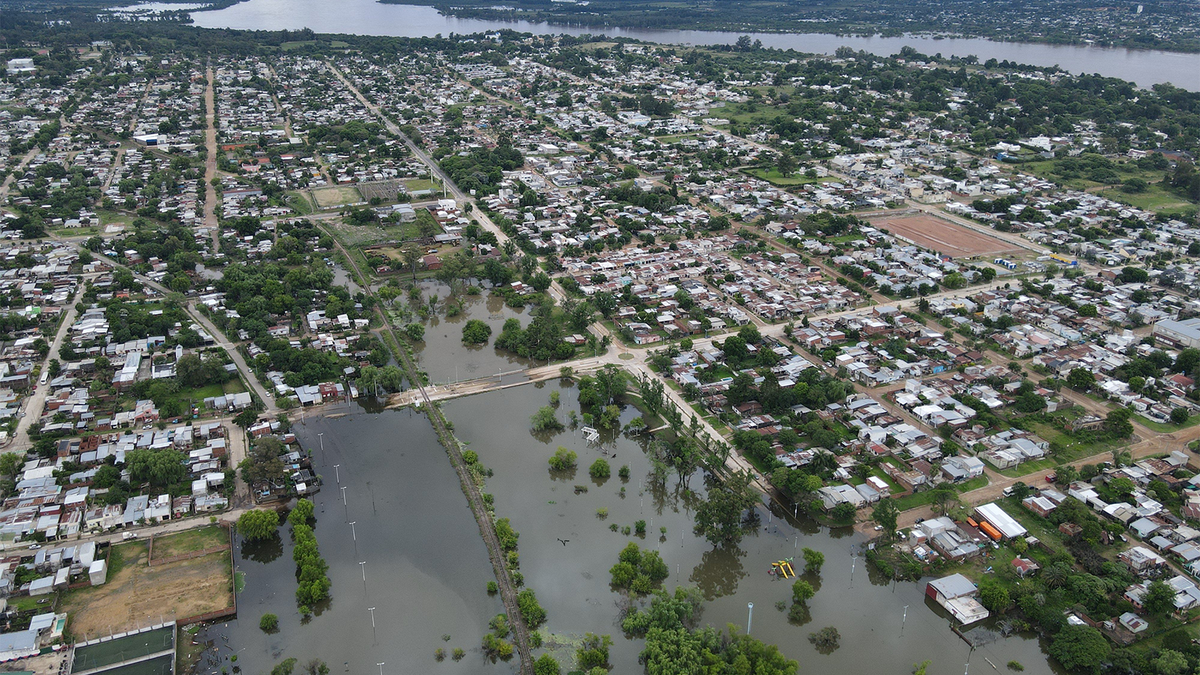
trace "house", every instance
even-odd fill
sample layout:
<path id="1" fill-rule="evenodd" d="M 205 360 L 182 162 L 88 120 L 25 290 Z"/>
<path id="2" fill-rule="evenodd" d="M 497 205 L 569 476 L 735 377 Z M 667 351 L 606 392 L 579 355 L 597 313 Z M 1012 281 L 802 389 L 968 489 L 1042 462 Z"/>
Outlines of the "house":
<path id="1" fill-rule="evenodd" d="M 990 613 L 976 598 L 978 590 L 972 582 L 965 576 L 961 574 L 955 574 L 929 582 L 926 589 L 926 596 L 932 599 L 945 609 L 957 620 L 964 625 L 972 624 L 987 618 Z"/>

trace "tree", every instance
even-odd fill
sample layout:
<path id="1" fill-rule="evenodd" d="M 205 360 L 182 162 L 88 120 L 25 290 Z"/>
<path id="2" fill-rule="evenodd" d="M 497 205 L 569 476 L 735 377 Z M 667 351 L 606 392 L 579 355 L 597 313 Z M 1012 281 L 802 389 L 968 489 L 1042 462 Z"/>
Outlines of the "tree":
<path id="1" fill-rule="evenodd" d="M 1156 673 L 1160 675 L 1183 675 L 1189 672 L 1189 665 L 1187 657 L 1182 653 L 1178 651 L 1168 649 L 1164 649 L 1159 654 L 1152 662 Z"/>
<path id="2" fill-rule="evenodd" d="M 840 633 L 835 627 L 829 626 L 809 634 L 808 639 L 822 653 L 829 653 L 837 649 L 840 644 Z"/>
<path id="3" fill-rule="evenodd" d="M 992 578 L 987 578 L 980 588 L 980 600 L 983 605 L 991 611 L 998 613 L 1003 612 L 1010 604 L 1010 599 L 1008 590 L 997 582 Z"/>
<path id="4" fill-rule="evenodd" d="M 423 258 L 423 253 L 420 247 L 412 243 L 403 245 L 400 252 L 402 259 L 410 271 L 414 280 L 415 280 L 418 267 Z"/>
<path id="5" fill-rule="evenodd" d="M 404 328 L 405 333 L 408 339 L 413 342 L 419 342 L 423 340 L 425 329 L 424 325 L 417 323 L 407 323 Z"/>
<path id="6" fill-rule="evenodd" d="M 1118 408 L 1108 413 L 1105 420 L 1105 426 L 1116 438 L 1127 438 L 1133 434 L 1133 428 L 1132 424 L 1129 420 L 1131 413 L 1127 408 Z"/>
<path id="7" fill-rule="evenodd" d="M 234 424 L 247 429 L 258 421 L 258 413 L 250 408 L 242 411 L 237 415 L 233 419 Z"/>
<path id="8" fill-rule="evenodd" d="M 807 601 L 815 595 L 815 591 L 809 582 L 799 579 L 792 584 L 792 600 L 793 604 L 806 605 Z"/>
<path id="9" fill-rule="evenodd" d="M 1105 637 L 1096 629 L 1089 626 L 1067 625 L 1053 638 L 1048 652 L 1067 669 L 1095 670 L 1110 654 L 1111 648 Z"/>
<path id="10" fill-rule="evenodd" d="M 542 406 L 531 418 L 532 430 L 536 432 L 561 430 L 563 426 L 562 422 L 557 419 L 555 409 L 551 406 Z"/>
<path id="11" fill-rule="evenodd" d="M 611 475 L 611 469 L 607 461 L 602 458 L 598 458 L 589 468 L 589 473 L 593 479 L 608 479 Z"/>
<path id="12" fill-rule="evenodd" d="M 896 508 L 896 503 L 889 499 L 880 499 L 871 512 L 871 519 L 877 524 L 883 527 L 883 536 L 885 540 L 890 540 L 896 536 L 896 517 L 900 514 L 900 509 Z"/>
<path id="13" fill-rule="evenodd" d="M 1170 419 L 1172 423 L 1179 425 L 1185 424 L 1190 417 L 1190 415 L 1187 409 L 1183 407 L 1175 407 L 1170 414 Z"/>
<path id="14" fill-rule="evenodd" d="M 165 489 L 181 482 L 186 478 L 187 473 L 182 453 L 167 448 L 158 450 L 140 449 L 130 451 L 126 456 L 126 468 L 129 472 L 131 483 L 137 485 L 148 483 L 154 488 Z"/>
<path id="15" fill-rule="evenodd" d="M 560 471 L 574 468 L 577 463 L 577 453 L 559 445 L 554 455 L 549 458 L 549 464 L 552 470 Z"/>
<path id="16" fill-rule="evenodd" d="M 258 540 L 271 538 L 275 534 L 279 524 L 279 517 L 277 512 L 273 510 L 251 510 L 242 514 L 237 521 L 237 529 L 246 540 Z"/>
<path id="17" fill-rule="evenodd" d="M 270 633 L 278 628 L 278 616 L 272 613 L 265 613 L 260 620 L 260 628 L 262 631 Z"/>
<path id="18" fill-rule="evenodd" d="M 743 513 L 759 502 L 749 487 L 750 475 L 746 473 L 732 475 L 723 486 L 717 485 L 709 492 L 708 499 L 697 506 L 695 522 L 697 530 L 703 534 L 710 543 L 719 546 L 733 545 L 740 541 L 742 534 L 741 522 Z"/>
<path id="19" fill-rule="evenodd" d="M 543 654 L 534 662 L 533 667 L 535 675 L 560 675 L 560 664 L 549 654 Z"/>
<path id="20" fill-rule="evenodd" d="M 1095 384 L 1095 376 L 1091 371 L 1084 368 L 1073 368 L 1070 372 L 1067 378 L 1067 385 L 1074 389 L 1082 391 L 1089 391 Z"/>
<path id="21" fill-rule="evenodd" d="M 819 574 L 825 560 L 824 554 L 818 551 L 806 547 L 802 549 L 803 558 L 805 562 L 805 573 Z"/>
<path id="22" fill-rule="evenodd" d="M 1171 586 L 1160 580 L 1154 580 L 1148 586 L 1142 600 L 1142 607 L 1148 613 L 1154 616 L 1164 616 L 1174 609 L 1175 592 Z"/>
<path id="23" fill-rule="evenodd" d="M 857 511 L 854 505 L 849 502 L 843 502 L 836 505 L 831 511 L 831 515 L 835 520 L 842 521 L 847 521 L 852 520 L 855 516 Z"/>
<path id="24" fill-rule="evenodd" d="M 943 483 L 932 490 L 934 494 L 933 501 L 936 511 L 944 515 L 959 503 L 958 495 L 953 486 Z"/>
<path id="25" fill-rule="evenodd" d="M 462 330 L 462 341 L 467 344 L 486 344 L 491 336 L 492 328 L 482 320 L 474 319 L 467 321 Z"/>

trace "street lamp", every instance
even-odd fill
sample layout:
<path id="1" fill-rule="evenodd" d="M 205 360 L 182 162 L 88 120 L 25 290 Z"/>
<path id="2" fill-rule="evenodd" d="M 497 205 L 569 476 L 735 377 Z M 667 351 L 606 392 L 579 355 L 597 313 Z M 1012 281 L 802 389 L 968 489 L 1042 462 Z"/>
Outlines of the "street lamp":
<path id="1" fill-rule="evenodd" d="M 362 575 L 364 583 L 365 583 L 365 566 L 366 562 L 365 561 L 361 561 L 360 563 L 359 561 L 361 572 L 362 570 Z"/>
<path id="2" fill-rule="evenodd" d="M 750 635 L 751 630 L 752 614 L 754 606 L 754 602 L 747 602 L 748 610 L 747 631 L 747 635 Z"/>
<path id="3" fill-rule="evenodd" d="M 338 484 L 340 484 L 340 472 L 339 470 L 340 464 L 336 464 L 332 466 L 335 470 L 335 476 Z M 323 446 L 322 449 L 323 451 Z"/>
<path id="4" fill-rule="evenodd" d="M 342 493 L 343 503 L 345 507 L 347 505 L 346 498 L 346 492 L 347 486 L 343 486 L 340 488 Z"/>
<path id="5" fill-rule="evenodd" d="M 351 526 L 352 530 L 352 536 L 354 541 L 356 542 L 356 536 L 355 525 L 356 521 L 352 521 L 348 524 Z"/>
<path id="6" fill-rule="evenodd" d="M 317 439 L 321 441 L 321 452 L 325 452 L 325 432 L 323 431 L 317 435 Z"/>
<path id="7" fill-rule="evenodd" d="M 382 662 L 376 664 L 380 669 L 380 675 L 383 675 L 383 665 L 386 665 Z"/>

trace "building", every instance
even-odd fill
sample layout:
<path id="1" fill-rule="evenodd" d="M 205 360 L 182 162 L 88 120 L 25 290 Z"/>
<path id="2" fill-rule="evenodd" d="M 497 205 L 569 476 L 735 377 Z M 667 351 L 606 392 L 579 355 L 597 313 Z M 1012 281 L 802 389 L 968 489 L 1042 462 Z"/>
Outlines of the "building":
<path id="1" fill-rule="evenodd" d="M 7 61 L 7 71 L 9 75 L 24 74 L 31 74 L 36 72 L 36 67 L 32 58 L 15 58 Z"/>
<path id="2" fill-rule="evenodd" d="M 926 591 L 926 596 L 932 599 L 949 612 L 956 619 L 965 625 L 980 621 L 989 617 L 989 612 L 976 598 L 978 590 L 968 578 L 961 574 L 954 574 L 947 577 L 929 582 Z"/>
<path id="3" fill-rule="evenodd" d="M 994 539 L 1011 539 L 1025 536 L 1028 531 L 994 502 L 976 507 L 975 514 L 994 530 L 995 534 L 984 527 L 984 532 Z"/>
<path id="4" fill-rule="evenodd" d="M 1166 319 L 1161 320 L 1155 323 L 1153 333 L 1156 338 L 1164 341 L 1178 348 L 1200 348 L 1200 317 L 1181 321 Z"/>

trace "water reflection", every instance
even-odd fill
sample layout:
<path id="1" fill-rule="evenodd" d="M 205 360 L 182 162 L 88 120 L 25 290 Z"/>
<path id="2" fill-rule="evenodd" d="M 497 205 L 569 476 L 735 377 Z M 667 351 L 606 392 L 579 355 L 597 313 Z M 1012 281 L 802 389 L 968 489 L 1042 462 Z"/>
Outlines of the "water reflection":
<path id="1" fill-rule="evenodd" d="M 283 553 L 283 541 L 278 531 L 268 539 L 252 540 L 241 539 L 240 546 L 240 552 L 242 560 L 263 564 L 268 564 L 279 558 Z"/>
<path id="2" fill-rule="evenodd" d="M 747 576 L 743 563 L 747 553 L 737 546 L 727 548 L 713 548 L 704 552 L 699 563 L 692 570 L 688 579 L 688 583 L 697 587 L 703 594 L 706 600 L 711 601 L 718 597 L 736 594 L 739 582 Z"/>

